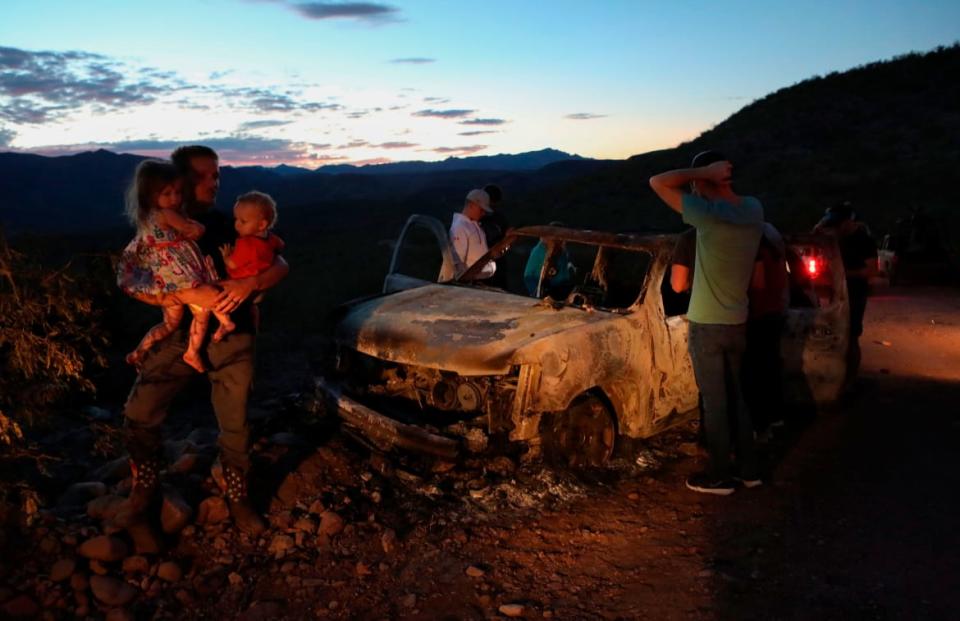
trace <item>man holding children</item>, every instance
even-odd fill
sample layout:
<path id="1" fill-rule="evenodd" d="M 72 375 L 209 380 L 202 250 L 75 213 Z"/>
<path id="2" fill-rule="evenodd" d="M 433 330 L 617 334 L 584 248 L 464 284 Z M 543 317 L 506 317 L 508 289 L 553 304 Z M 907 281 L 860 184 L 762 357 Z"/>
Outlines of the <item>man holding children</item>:
<path id="1" fill-rule="evenodd" d="M 229 315 L 233 330 L 208 336 L 205 325 L 198 339 L 201 355 L 195 365 L 185 353 L 191 340 L 182 325 L 174 325 L 167 336 L 151 344 L 142 355 L 132 360 L 140 370 L 124 409 L 127 444 L 133 475 L 133 489 L 117 520 L 122 524 L 139 519 L 158 497 L 162 426 L 174 398 L 200 370 L 206 373 L 211 385 L 211 400 L 220 429 L 219 441 L 226 496 L 235 525 L 244 532 L 257 534 L 266 527 L 247 497 L 247 475 L 250 466 L 247 403 L 253 379 L 256 321 L 255 295 L 276 286 L 288 273 L 288 265 L 279 254 L 283 242 L 269 232 L 276 220 L 276 206 L 268 195 L 253 191 L 238 199 L 232 218 L 214 207 L 219 187 L 219 159 L 216 152 L 206 146 L 186 146 L 173 151 L 170 162 L 178 177 L 169 184 L 182 194 L 182 205 L 156 199 L 158 192 L 171 192 L 170 188 L 131 192 L 131 200 L 141 202 L 129 211 L 143 213 L 150 227 L 138 226 L 138 235 L 125 252 L 123 262 L 128 269 L 117 276 L 122 289 L 139 300 L 163 308 L 189 306 L 195 317 L 206 310 Z M 204 281 L 201 286 L 179 288 L 163 279 L 169 262 L 159 261 L 143 266 L 143 256 L 162 257 L 194 243 L 215 273 L 196 277 Z M 138 170 L 135 186 L 148 178 Z M 149 286 L 152 279 L 167 286 Z M 159 217 L 149 216 L 152 209 Z"/>

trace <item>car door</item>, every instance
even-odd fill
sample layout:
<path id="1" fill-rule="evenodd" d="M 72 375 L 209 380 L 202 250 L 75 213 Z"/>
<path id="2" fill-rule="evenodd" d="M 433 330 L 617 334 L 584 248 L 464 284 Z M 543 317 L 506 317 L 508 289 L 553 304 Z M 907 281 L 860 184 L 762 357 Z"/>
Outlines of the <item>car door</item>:
<path id="1" fill-rule="evenodd" d="M 658 293 L 659 303 L 655 305 L 660 326 L 653 331 L 653 340 L 663 342 L 661 350 L 662 354 L 658 358 L 658 364 L 665 366 L 668 370 L 662 380 L 654 415 L 654 420 L 667 416 L 674 412 L 681 413 L 689 412 L 698 406 L 699 393 L 693 371 L 689 350 L 689 323 L 686 313 L 689 302 L 689 293 L 678 294 L 673 292 L 670 283 L 672 246 L 661 251 L 663 255 L 659 264 L 659 273 L 653 273 L 654 283 L 659 283 L 659 287 L 652 287 L 651 293 Z M 651 329 L 655 327 L 652 320 Z M 658 337 L 658 333 L 666 338 Z"/>
<path id="2" fill-rule="evenodd" d="M 819 404 L 828 403 L 838 398 L 846 379 L 846 358 L 849 340 L 849 303 L 842 259 L 835 239 L 829 235 L 817 234 L 799 234 L 785 237 L 789 275 L 789 302 L 781 345 L 784 364 L 784 378 L 787 401 Z"/>
<path id="3" fill-rule="evenodd" d="M 384 281 L 383 293 L 387 293 L 414 288 L 437 282 L 445 282 L 455 279 L 455 264 L 453 250 L 446 228 L 437 218 L 415 214 L 410 216 L 401 231 L 395 245 L 389 269 Z"/>

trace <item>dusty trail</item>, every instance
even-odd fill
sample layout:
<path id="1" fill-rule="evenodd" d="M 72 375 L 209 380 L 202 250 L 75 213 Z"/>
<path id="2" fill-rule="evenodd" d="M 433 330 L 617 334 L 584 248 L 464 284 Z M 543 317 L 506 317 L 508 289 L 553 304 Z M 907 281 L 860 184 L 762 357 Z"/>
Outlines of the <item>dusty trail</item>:
<path id="1" fill-rule="evenodd" d="M 13 541 L 0 565 L 0 618 L 15 605 L 35 604 L 48 619 L 76 618 L 76 609 L 86 600 L 85 614 L 100 620 L 107 611 L 88 595 L 80 598 L 68 581 L 57 583 L 48 577 L 56 560 L 76 558 L 75 576 L 103 572 L 137 586 L 137 596 L 121 610 L 137 619 L 489 619 L 517 613 L 522 618 L 591 619 L 952 619 L 960 603 L 960 532 L 955 525 L 960 503 L 960 292 L 949 289 L 884 289 L 870 300 L 863 343 L 863 372 L 857 396 L 835 410 L 790 425 L 764 448 L 770 477 L 766 485 L 721 499 L 686 491 L 683 479 L 700 466 L 693 427 L 674 429 L 647 442 L 638 464 L 623 464 L 613 472 L 576 477 L 542 468 L 519 469 L 508 459 L 476 460 L 442 473 L 372 456 L 338 434 L 298 427 L 280 402 L 257 404 L 254 497 L 266 511 L 272 528 L 259 542 L 239 538 L 225 522 L 198 523 L 165 538 L 165 551 L 141 554 L 143 570 L 123 569 L 119 561 L 96 564 L 76 557 L 76 545 L 105 531 L 102 523 L 59 507 Z M 216 452 L 211 418 L 183 417 L 170 438 L 182 438 L 199 423 L 204 429 L 167 447 L 194 469 L 166 476 L 194 508 L 217 491 L 205 471 Z M 153 575 L 164 561 L 174 561 L 183 571 L 183 578 L 168 583 Z M 67 430 L 63 438 L 92 443 L 92 433 Z M 122 472 L 105 479 L 111 492 L 124 486 Z M 76 464 L 64 464 L 73 480 L 85 471 Z"/>
<path id="2" fill-rule="evenodd" d="M 871 300 L 867 316 L 862 381 L 856 398 L 836 411 L 821 414 L 814 422 L 790 429 L 766 448 L 773 480 L 759 490 L 742 490 L 730 498 L 706 498 L 683 489 L 683 478 L 696 468 L 696 460 L 677 455 L 661 471 L 638 479 L 626 478 L 610 486 L 587 486 L 587 496 L 558 508 L 504 521 L 500 533 L 475 537 L 457 555 L 465 562 L 484 562 L 501 601 L 528 602 L 536 610 L 550 609 L 557 618 L 785 618 L 951 618 L 960 602 L 960 536 L 955 524 L 960 490 L 960 408 L 960 295 L 951 289 L 884 291 Z"/>

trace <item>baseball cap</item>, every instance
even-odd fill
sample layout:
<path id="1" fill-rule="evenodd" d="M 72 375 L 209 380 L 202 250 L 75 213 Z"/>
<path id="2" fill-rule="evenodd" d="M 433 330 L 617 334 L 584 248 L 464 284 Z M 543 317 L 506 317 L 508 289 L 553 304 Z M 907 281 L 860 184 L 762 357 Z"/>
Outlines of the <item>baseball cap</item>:
<path id="1" fill-rule="evenodd" d="M 842 201 L 826 210 L 820 225 L 828 226 L 832 226 L 847 220 L 856 220 L 856 214 L 850 201 Z"/>
<path id="2" fill-rule="evenodd" d="M 483 189 L 472 189 L 466 196 L 466 201 L 475 203 L 482 208 L 484 212 L 492 214 L 493 210 L 490 206 L 490 197 Z"/>

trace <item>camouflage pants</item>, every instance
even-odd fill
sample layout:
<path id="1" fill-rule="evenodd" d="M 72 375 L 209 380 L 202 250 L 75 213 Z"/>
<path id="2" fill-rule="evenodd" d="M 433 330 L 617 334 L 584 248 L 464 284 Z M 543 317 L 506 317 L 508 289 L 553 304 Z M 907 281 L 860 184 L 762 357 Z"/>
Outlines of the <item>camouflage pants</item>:
<path id="1" fill-rule="evenodd" d="M 126 445 L 132 460 L 142 461 L 158 457 L 162 446 L 162 425 L 168 413 L 169 404 L 197 373 L 182 360 L 186 345 L 185 335 L 179 330 L 157 344 L 144 358 L 141 371 L 128 397 L 124 410 Z M 247 402 L 253 379 L 255 335 L 247 333 L 231 333 L 219 343 L 209 343 L 205 349 L 211 365 L 207 375 L 211 385 L 211 400 L 220 429 L 219 444 L 223 464 L 246 472 L 249 468 L 249 431 L 247 421 Z"/>

